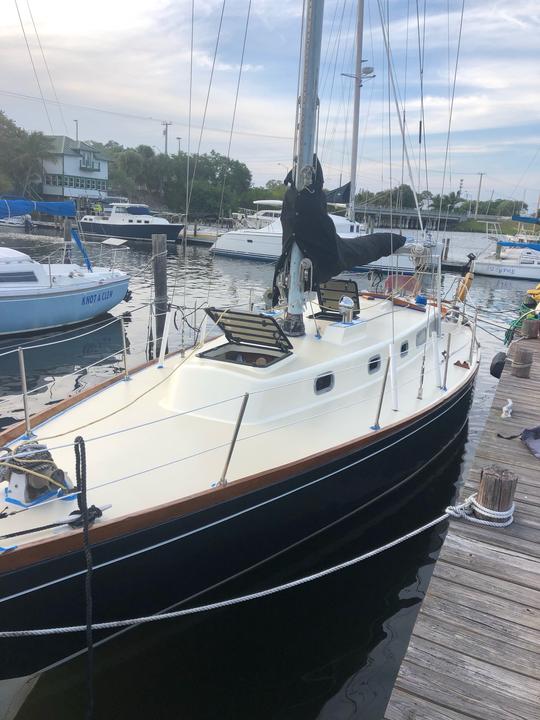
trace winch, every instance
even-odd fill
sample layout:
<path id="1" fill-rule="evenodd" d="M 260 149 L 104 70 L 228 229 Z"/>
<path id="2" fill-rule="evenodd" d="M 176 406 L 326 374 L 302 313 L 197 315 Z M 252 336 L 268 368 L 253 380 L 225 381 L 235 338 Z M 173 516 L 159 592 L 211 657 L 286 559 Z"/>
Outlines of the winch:
<path id="1" fill-rule="evenodd" d="M 13 450 L 7 447 L 0 448 L 0 482 L 6 480 L 8 484 L 4 491 L 4 501 L 25 507 L 36 504 L 55 496 L 67 495 L 73 491 L 74 487 L 66 472 L 58 468 L 46 446 L 37 442 L 33 441 L 20 444 Z"/>

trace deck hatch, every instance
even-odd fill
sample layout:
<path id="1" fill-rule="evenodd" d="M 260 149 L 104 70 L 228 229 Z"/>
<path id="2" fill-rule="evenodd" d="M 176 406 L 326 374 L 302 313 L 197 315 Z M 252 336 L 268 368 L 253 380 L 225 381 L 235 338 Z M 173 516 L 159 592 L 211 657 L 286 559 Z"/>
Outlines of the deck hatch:
<path id="1" fill-rule="evenodd" d="M 274 318 L 261 314 L 228 309 L 206 308 L 207 315 L 220 327 L 229 343 L 275 349 L 288 354 L 293 347 Z"/>
<path id="2" fill-rule="evenodd" d="M 318 302 L 321 309 L 315 316 L 316 318 L 334 320 L 342 315 L 339 309 L 339 301 L 343 296 L 347 296 L 353 300 L 354 304 L 353 316 L 356 317 L 360 311 L 358 287 L 356 282 L 351 280 L 336 279 L 332 279 L 325 283 L 321 283 L 318 289 Z"/>

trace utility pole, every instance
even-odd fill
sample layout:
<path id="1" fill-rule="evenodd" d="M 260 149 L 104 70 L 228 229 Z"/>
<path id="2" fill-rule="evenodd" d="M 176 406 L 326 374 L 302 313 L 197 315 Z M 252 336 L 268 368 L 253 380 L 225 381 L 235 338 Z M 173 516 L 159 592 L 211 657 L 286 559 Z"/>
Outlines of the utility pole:
<path id="1" fill-rule="evenodd" d="M 176 138 L 178 142 L 178 156 L 180 156 L 181 150 L 181 137 L 176 137 Z"/>
<path id="2" fill-rule="evenodd" d="M 479 202 L 482 183 L 482 180 L 485 173 L 481 172 L 482 173 L 478 173 L 480 177 L 479 176 L 479 181 L 475 210 L 475 218 L 477 217 L 478 213 Z"/>
<path id="3" fill-rule="evenodd" d="M 172 123 L 171 121 L 162 121 L 160 125 L 164 126 L 163 132 L 164 138 L 164 151 L 165 155 L 168 155 L 168 127 L 173 124 Z"/>
<path id="4" fill-rule="evenodd" d="M 77 143 L 79 139 L 79 134 L 78 119 L 74 119 L 75 127 L 76 131 L 76 135 L 75 137 Z"/>

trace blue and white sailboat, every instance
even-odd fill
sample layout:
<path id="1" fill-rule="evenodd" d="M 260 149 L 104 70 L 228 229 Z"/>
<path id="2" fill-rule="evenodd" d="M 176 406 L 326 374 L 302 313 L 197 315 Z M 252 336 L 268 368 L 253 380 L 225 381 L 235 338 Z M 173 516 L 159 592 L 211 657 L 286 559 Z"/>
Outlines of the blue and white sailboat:
<path id="1" fill-rule="evenodd" d="M 107 312 L 124 299 L 128 288 L 129 276 L 120 270 L 98 267 L 93 267 L 76 231 L 72 230 L 73 239 L 80 249 L 84 259 L 84 267 L 71 262 L 66 263 L 44 264 L 31 259 L 27 254 L 5 247 L 0 247 L 0 336 L 24 333 L 80 323 Z M 68 216 L 76 214 L 73 203 L 32 203 L 28 205 L 40 205 L 39 211 Z M 6 207 L 6 211 L 13 210 Z"/>

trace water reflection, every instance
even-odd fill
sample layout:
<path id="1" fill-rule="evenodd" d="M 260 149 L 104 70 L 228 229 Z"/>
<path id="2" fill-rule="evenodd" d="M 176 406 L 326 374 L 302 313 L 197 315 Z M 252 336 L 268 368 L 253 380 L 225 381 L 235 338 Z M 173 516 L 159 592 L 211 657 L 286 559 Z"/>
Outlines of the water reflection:
<path id="1" fill-rule="evenodd" d="M 444 526 L 437 527 L 384 554 L 313 583 L 257 601 L 176 621 L 156 624 L 131 631 L 97 650 L 95 661 L 96 718 L 187 718 L 201 720 L 218 717 L 229 720 L 304 720 L 380 719 L 443 538 Z M 438 515 L 453 498 L 466 436 L 463 432 L 443 459 L 417 477 L 398 497 L 385 500 L 253 572 L 200 599 L 203 603 L 268 587 L 328 567 L 379 546 Z M 85 670 L 83 657 L 44 676 L 20 713 L 20 720 L 36 720 L 48 708 L 59 719 L 83 716 Z"/>

